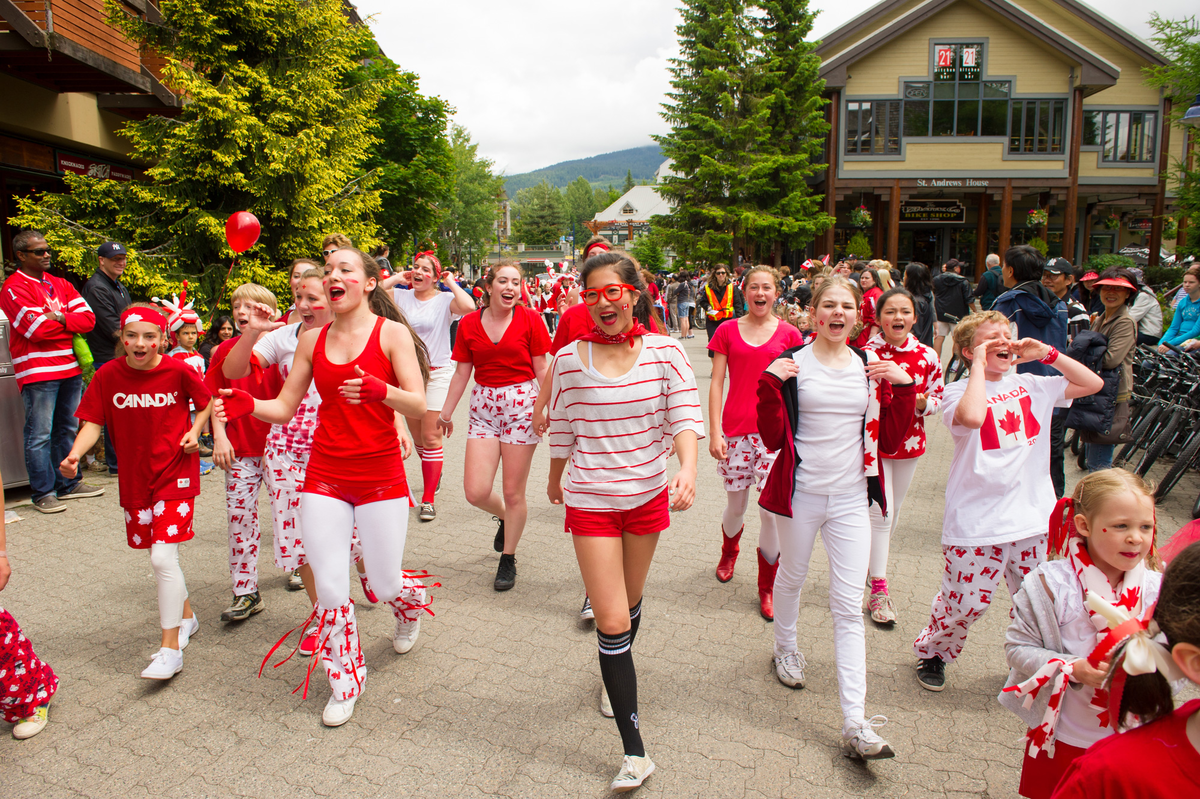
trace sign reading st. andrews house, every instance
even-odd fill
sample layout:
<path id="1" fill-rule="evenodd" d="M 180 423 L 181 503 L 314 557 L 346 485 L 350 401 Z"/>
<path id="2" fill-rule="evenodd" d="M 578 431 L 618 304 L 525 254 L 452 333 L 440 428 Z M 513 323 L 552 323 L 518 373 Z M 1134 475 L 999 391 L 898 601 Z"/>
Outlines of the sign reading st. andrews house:
<path id="1" fill-rule="evenodd" d="M 966 221 L 966 208 L 960 201 L 953 199 L 945 200 L 903 200 L 900 207 L 900 223 L 962 223 Z"/>

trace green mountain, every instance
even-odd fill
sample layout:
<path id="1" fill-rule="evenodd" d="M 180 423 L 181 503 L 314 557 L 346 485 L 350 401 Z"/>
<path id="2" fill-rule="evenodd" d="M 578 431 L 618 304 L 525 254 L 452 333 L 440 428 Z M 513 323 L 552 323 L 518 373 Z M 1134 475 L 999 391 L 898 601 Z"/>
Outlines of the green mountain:
<path id="1" fill-rule="evenodd" d="M 505 183 L 508 196 L 513 198 L 518 190 L 538 184 L 544 179 L 560 189 L 564 188 L 572 181 L 582 176 L 594 187 L 611 185 L 619 191 L 623 185 L 627 172 L 631 172 L 634 182 L 653 181 L 654 172 L 665 159 L 657 144 L 643 147 L 628 149 L 585 158 L 567 161 L 529 172 L 505 177 Z"/>

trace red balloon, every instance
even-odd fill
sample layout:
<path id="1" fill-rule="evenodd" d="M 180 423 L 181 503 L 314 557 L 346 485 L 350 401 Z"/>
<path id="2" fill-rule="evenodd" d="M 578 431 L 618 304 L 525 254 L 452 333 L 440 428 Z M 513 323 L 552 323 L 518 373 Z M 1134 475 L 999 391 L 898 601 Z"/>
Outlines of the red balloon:
<path id="1" fill-rule="evenodd" d="M 254 246 L 259 238 L 261 230 L 259 221 L 254 215 L 246 211 L 240 211 L 230 215 L 225 226 L 227 242 L 235 253 L 241 253 Z"/>

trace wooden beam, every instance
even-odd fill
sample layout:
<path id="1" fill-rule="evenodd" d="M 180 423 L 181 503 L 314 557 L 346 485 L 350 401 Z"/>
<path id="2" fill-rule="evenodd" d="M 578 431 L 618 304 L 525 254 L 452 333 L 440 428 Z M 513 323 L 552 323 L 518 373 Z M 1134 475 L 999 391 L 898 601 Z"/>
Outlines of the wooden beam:
<path id="1" fill-rule="evenodd" d="M 1087 204 L 1082 233 L 1082 245 L 1079 265 L 1086 263 L 1089 258 L 1090 252 L 1090 244 L 1091 230 L 1094 224 L 1095 210 L 1096 207 L 1095 203 Z"/>
<path id="2" fill-rule="evenodd" d="M 1160 265 L 1160 254 L 1162 241 L 1163 217 L 1165 210 L 1166 176 L 1169 166 L 1169 153 L 1172 103 L 1169 98 L 1164 100 L 1163 112 L 1159 118 L 1161 122 L 1161 133 L 1158 185 L 1154 200 L 1154 204 L 1149 245 L 1148 267 L 1156 267 Z"/>
<path id="3" fill-rule="evenodd" d="M 0 0 L 0 17 L 32 47 L 42 48 L 46 46 L 46 34 L 37 24 L 27 16 L 23 10 L 10 0 Z"/>
<path id="4" fill-rule="evenodd" d="M 1078 183 L 1083 121 L 1083 89 L 1077 87 L 1073 93 L 1072 122 L 1068 168 L 1069 176 L 1064 214 L 1062 245 L 1062 253 L 1070 262 L 1075 263 L 1077 219 L 1078 213 Z"/>
<path id="5" fill-rule="evenodd" d="M 872 252 L 877 256 L 885 251 L 884 246 L 884 221 L 881 215 L 882 207 L 882 203 L 879 194 L 873 192 L 873 202 L 872 206 L 873 222 Z"/>
<path id="6" fill-rule="evenodd" d="M 840 90 L 833 90 L 829 106 L 830 110 L 829 115 L 830 129 L 827 140 L 827 162 L 825 180 L 825 193 L 824 212 L 832 216 L 836 216 L 836 204 L 837 184 L 836 179 L 839 138 L 840 140 L 839 124 Z M 835 238 L 833 225 L 822 236 L 821 254 L 828 254 L 833 255 Z"/>
<path id="7" fill-rule="evenodd" d="M 888 239 L 887 246 L 888 260 L 894 267 L 898 267 L 899 224 L 901 205 L 901 195 L 900 180 L 894 180 L 889 205 Z"/>
<path id="8" fill-rule="evenodd" d="M 976 242 L 974 272 L 974 277 L 981 278 L 986 266 L 986 258 L 987 254 L 990 195 L 982 192 L 977 199 L 977 215 Z"/>
<path id="9" fill-rule="evenodd" d="M 1013 184 L 1012 179 L 1006 179 L 1001 204 L 1001 211 L 998 248 L 1000 257 L 1003 261 L 1005 253 L 1010 245 L 1011 230 L 1012 224 Z"/>

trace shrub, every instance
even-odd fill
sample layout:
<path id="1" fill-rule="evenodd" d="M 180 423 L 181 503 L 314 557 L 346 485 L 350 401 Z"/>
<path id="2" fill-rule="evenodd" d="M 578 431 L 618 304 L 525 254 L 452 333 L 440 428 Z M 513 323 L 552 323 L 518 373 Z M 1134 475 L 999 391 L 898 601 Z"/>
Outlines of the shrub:
<path id="1" fill-rule="evenodd" d="M 1040 237 L 1035 236 L 1027 243 L 1033 247 L 1040 253 L 1043 258 L 1047 257 L 1048 251 L 1048 243 Z"/>
<path id="2" fill-rule="evenodd" d="M 858 231 L 850 239 L 846 247 L 846 254 L 854 254 L 861 260 L 870 260 L 873 256 L 873 250 L 867 237 L 862 231 Z"/>
<path id="3" fill-rule="evenodd" d="M 1133 268 L 1137 266 L 1136 262 L 1132 259 L 1126 256 L 1115 254 L 1104 254 L 1091 257 L 1083 266 L 1085 272 L 1093 271 L 1100 275 L 1104 270 L 1112 267 Z"/>

